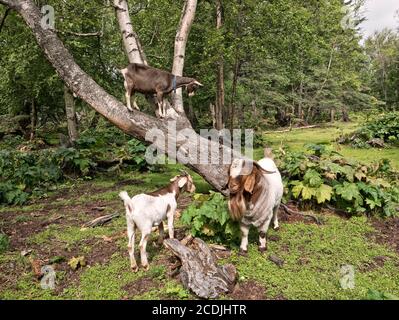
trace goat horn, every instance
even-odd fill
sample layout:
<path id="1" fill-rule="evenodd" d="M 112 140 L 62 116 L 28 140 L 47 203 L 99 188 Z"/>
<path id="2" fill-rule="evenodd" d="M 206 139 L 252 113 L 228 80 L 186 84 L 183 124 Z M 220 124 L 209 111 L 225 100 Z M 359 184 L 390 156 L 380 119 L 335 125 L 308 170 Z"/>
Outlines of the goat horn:
<path id="1" fill-rule="evenodd" d="M 194 85 L 195 84 L 199 86 L 203 86 L 204 85 L 198 82 L 199 81 L 194 81 Z"/>

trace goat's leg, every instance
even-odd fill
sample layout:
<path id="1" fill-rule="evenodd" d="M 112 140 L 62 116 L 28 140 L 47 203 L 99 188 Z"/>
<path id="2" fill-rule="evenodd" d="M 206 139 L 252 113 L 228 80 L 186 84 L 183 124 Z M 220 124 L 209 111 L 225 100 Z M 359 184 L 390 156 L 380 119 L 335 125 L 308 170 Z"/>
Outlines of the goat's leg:
<path id="1" fill-rule="evenodd" d="M 149 236 L 150 232 L 148 232 L 142 231 L 142 235 L 140 243 L 140 249 L 141 265 L 146 272 L 149 268 L 146 249 L 147 243 Z"/>
<path id="2" fill-rule="evenodd" d="M 240 255 L 247 255 L 248 249 L 248 242 L 249 226 L 245 225 L 241 223 L 240 225 L 241 235 L 241 240 L 240 251 Z"/>
<path id="3" fill-rule="evenodd" d="M 164 111 L 163 108 L 163 93 L 161 92 L 157 92 L 156 97 L 157 97 L 157 101 L 159 117 L 161 118 L 165 117 Z"/>
<path id="4" fill-rule="evenodd" d="M 273 229 L 275 230 L 279 230 L 279 226 L 278 217 L 279 206 L 275 206 L 277 207 L 274 207 L 273 212 Z"/>
<path id="5" fill-rule="evenodd" d="M 267 217 L 263 225 L 260 226 L 259 231 L 259 251 L 262 253 L 266 251 L 267 249 L 266 233 L 267 233 L 269 226 L 273 216 L 273 212 L 269 212 L 271 213 L 268 213 Z"/>
<path id="6" fill-rule="evenodd" d="M 159 232 L 158 243 L 160 245 L 162 245 L 164 238 L 164 229 L 163 222 L 161 221 L 158 227 Z"/>
<path id="7" fill-rule="evenodd" d="M 131 100 L 132 88 L 127 84 L 126 80 L 124 81 L 125 93 L 126 101 L 128 110 L 130 111 L 134 111 L 133 110 L 131 107 Z"/>
<path id="8" fill-rule="evenodd" d="M 174 211 L 176 210 L 169 210 L 169 212 L 167 214 L 167 218 L 168 228 L 169 238 L 172 239 L 174 238 L 174 224 L 173 226 L 174 220 Z"/>
<path id="9" fill-rule="evenodd" d="M 136 99 L 135 92 L 133 89 L 131 92 L 131 96 L 133 96 L 133 107 L 138 110 L 140 110 L 139 106 L 137 104 Z"/>
<path id="10" fill-rule="evenodd" d="M 135 229 L 136 227 L 134 222 L 128 215 L 126 216 L 127 220 L 127 224 L 128 244 L 128 250 L 130 258 L 131 267 L 134 272 L 138 271 L 137 263 L 135 259 L 134 252 L 135 233 Z"/>

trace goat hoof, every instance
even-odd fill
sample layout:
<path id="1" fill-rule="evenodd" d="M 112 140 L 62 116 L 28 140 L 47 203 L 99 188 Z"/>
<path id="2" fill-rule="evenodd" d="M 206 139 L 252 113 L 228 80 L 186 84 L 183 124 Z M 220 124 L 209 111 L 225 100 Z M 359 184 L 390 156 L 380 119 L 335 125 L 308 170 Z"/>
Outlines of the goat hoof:
<path id="1" fill-rule="evenodd" d="M 149 265 L 147 264 L 148 265 L 144 265 L 141 267 L 145 270 L 143 271 L 148 271 L 149 269 Z"/>
<path id="2" fill-rule="evenodd" d="M 278 231 L 280 230 L 280 226 L 276 226 L 278 227 L 273 227 L 273 230 Z"/>
<path id="3" fill-rule="evenodd" d="M 246 250 L 240 249 L 239 251 L 239 255 L 245 257 L 249 256 L 248 255 L 248 251 Z"/>
<path id="4" fill-rule="evenodd" d="M 131 268 L 133 272 L 137 273 L 139 269 L 138 266 L 132 266 Z"/>
<path id="5" fill-rule="evenodd" d="M 261 254 L 265 253 L 267 251 L 267 247 L 259 247 L 258 249 Z"/>

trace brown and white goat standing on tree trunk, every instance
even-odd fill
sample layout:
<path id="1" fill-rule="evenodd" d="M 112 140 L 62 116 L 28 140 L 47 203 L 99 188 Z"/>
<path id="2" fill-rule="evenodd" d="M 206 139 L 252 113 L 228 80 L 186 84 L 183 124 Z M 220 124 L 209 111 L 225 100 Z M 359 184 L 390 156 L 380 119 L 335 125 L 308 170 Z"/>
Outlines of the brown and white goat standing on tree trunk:
<path id="1" fill-rule="evenodd" d="M 144 65 L 143 64 L 131 63 L 125 68 L 121 70 L 121 72 L 124 78 L 124 82 L 127 107 L 130 111 L 132 111 L 130 99 L 137 91 L 144 94 L 156 94 L 158 109 L 160 117 L 165 117 L 166 113 L 164 101 L 164 96 L 181 87 L 185 87 L 187 92 L 190 96 L 194 95 L 196 89 L 203 85 L 193 78 L 177 76 L 166 71 Z M 133 107 L 139 110 L 135 97 L 133 99 Z"/>
<path id="2" fill-rule="evenodd" d="M 235 220 L 240 221 L 240 228 L 242 235 L 240 250 L 240 254 L 246 255 L 248 248 L 248 234 L 251 225 L 255 226 L 259 231 L 259 249 L 262 253 L 267 250 L 266 239 L 266 234 L 272 219 L 274 229 L 279 229 L 278 218 L 278 211 L 283 193 L 283 185 L 280 173 L 273 160 L 271 154 L 270 149 L 265 149 L 265 157 L 258 162 L 241 159 L 234 159 L 229 170 L 229 179 L 227 184 L 230 194 L 230 198 L 228 204 L 231 217 Z"/>

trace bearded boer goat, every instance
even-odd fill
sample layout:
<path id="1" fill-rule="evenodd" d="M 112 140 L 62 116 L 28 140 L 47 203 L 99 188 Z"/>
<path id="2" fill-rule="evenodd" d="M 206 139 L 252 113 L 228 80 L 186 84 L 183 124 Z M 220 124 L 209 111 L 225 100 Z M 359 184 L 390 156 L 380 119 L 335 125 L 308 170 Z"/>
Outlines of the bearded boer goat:
<path id="1" fill-rule="evenodd" d="M 177 206 L 177 199 L 181 192 L 187 191 L 191 193 L 195 192 L 195 187 L 191 176 L 186 172 L 181 175 L 172 178 L 169 185 L 152 193 L 144 194 L 139 194 L 131 198 L 128 195 L 126 191 L 122 191 L 119 195 L 124 202 L 126 211 L 128 242 L 128 249 L 131 263 L 131 267 L 134 272 L 138 272 L 138 268 L 134 254 L 134 245 L 136 228 L 140 229 L 141 235 L 140 247 L 141 265 L 146 271 L 149 268 L 146 249 L 148 238 L 154 226 L 158 226 L 159 232 L 159 237 L 158 242 L 160 245 L 163 241 L 164 228 L 163 227 L 163 220 L 167 219 L 169 236 L 170 238 L 174 238 L 174 228 L 173 224 L 174 216 Z"/>
<path id="2" fill-rule="evenodd" d="M 131 63 L 125 68 L 121 70 L 121 72 L 124 78 L 124 82 L 127 107 L 132 112 L 130 97 L 134 95 L 136 91 L 145 94 L 156 94 L 159 116 L 161 117 L 165 117 L 166 113 L 164 101 L 164 96 L 174 91 L 178 88 L 185 87 L 187 92 L 190 96 L 194 95 L 196 89 L 203 85 L 193 78 L 177 76 L 166 71 L 154 68 L 141 64 Z M 133 106 L 139 110 L 135 97 L 133 101 Z"/>
<path id="3" fill-rule="evenodd" d="M 240 254 L 246 255 L 248 247 L 248 237 L 249 229 L 251 225 L 255 226 L 259 231 L 259 248 L 260 252 L 264 252 L 267 248 L 266 241 L 266 234 L 272 219 L 274 229 L 279 229 L 278 218 L 278 211 L 283 193 L 283 185 L 280 173 L 273 160 L 270 150 L 266 149 L 264 158 L 257 162 L 240 159 L 234 159 L 230 167 L 229 172 L 228 188 L 230 192 L 230 198 L 228 204 L 230 213 L 233 219 L 240 221 L 240 228 L 242 235 L 240 250 Z"/>

